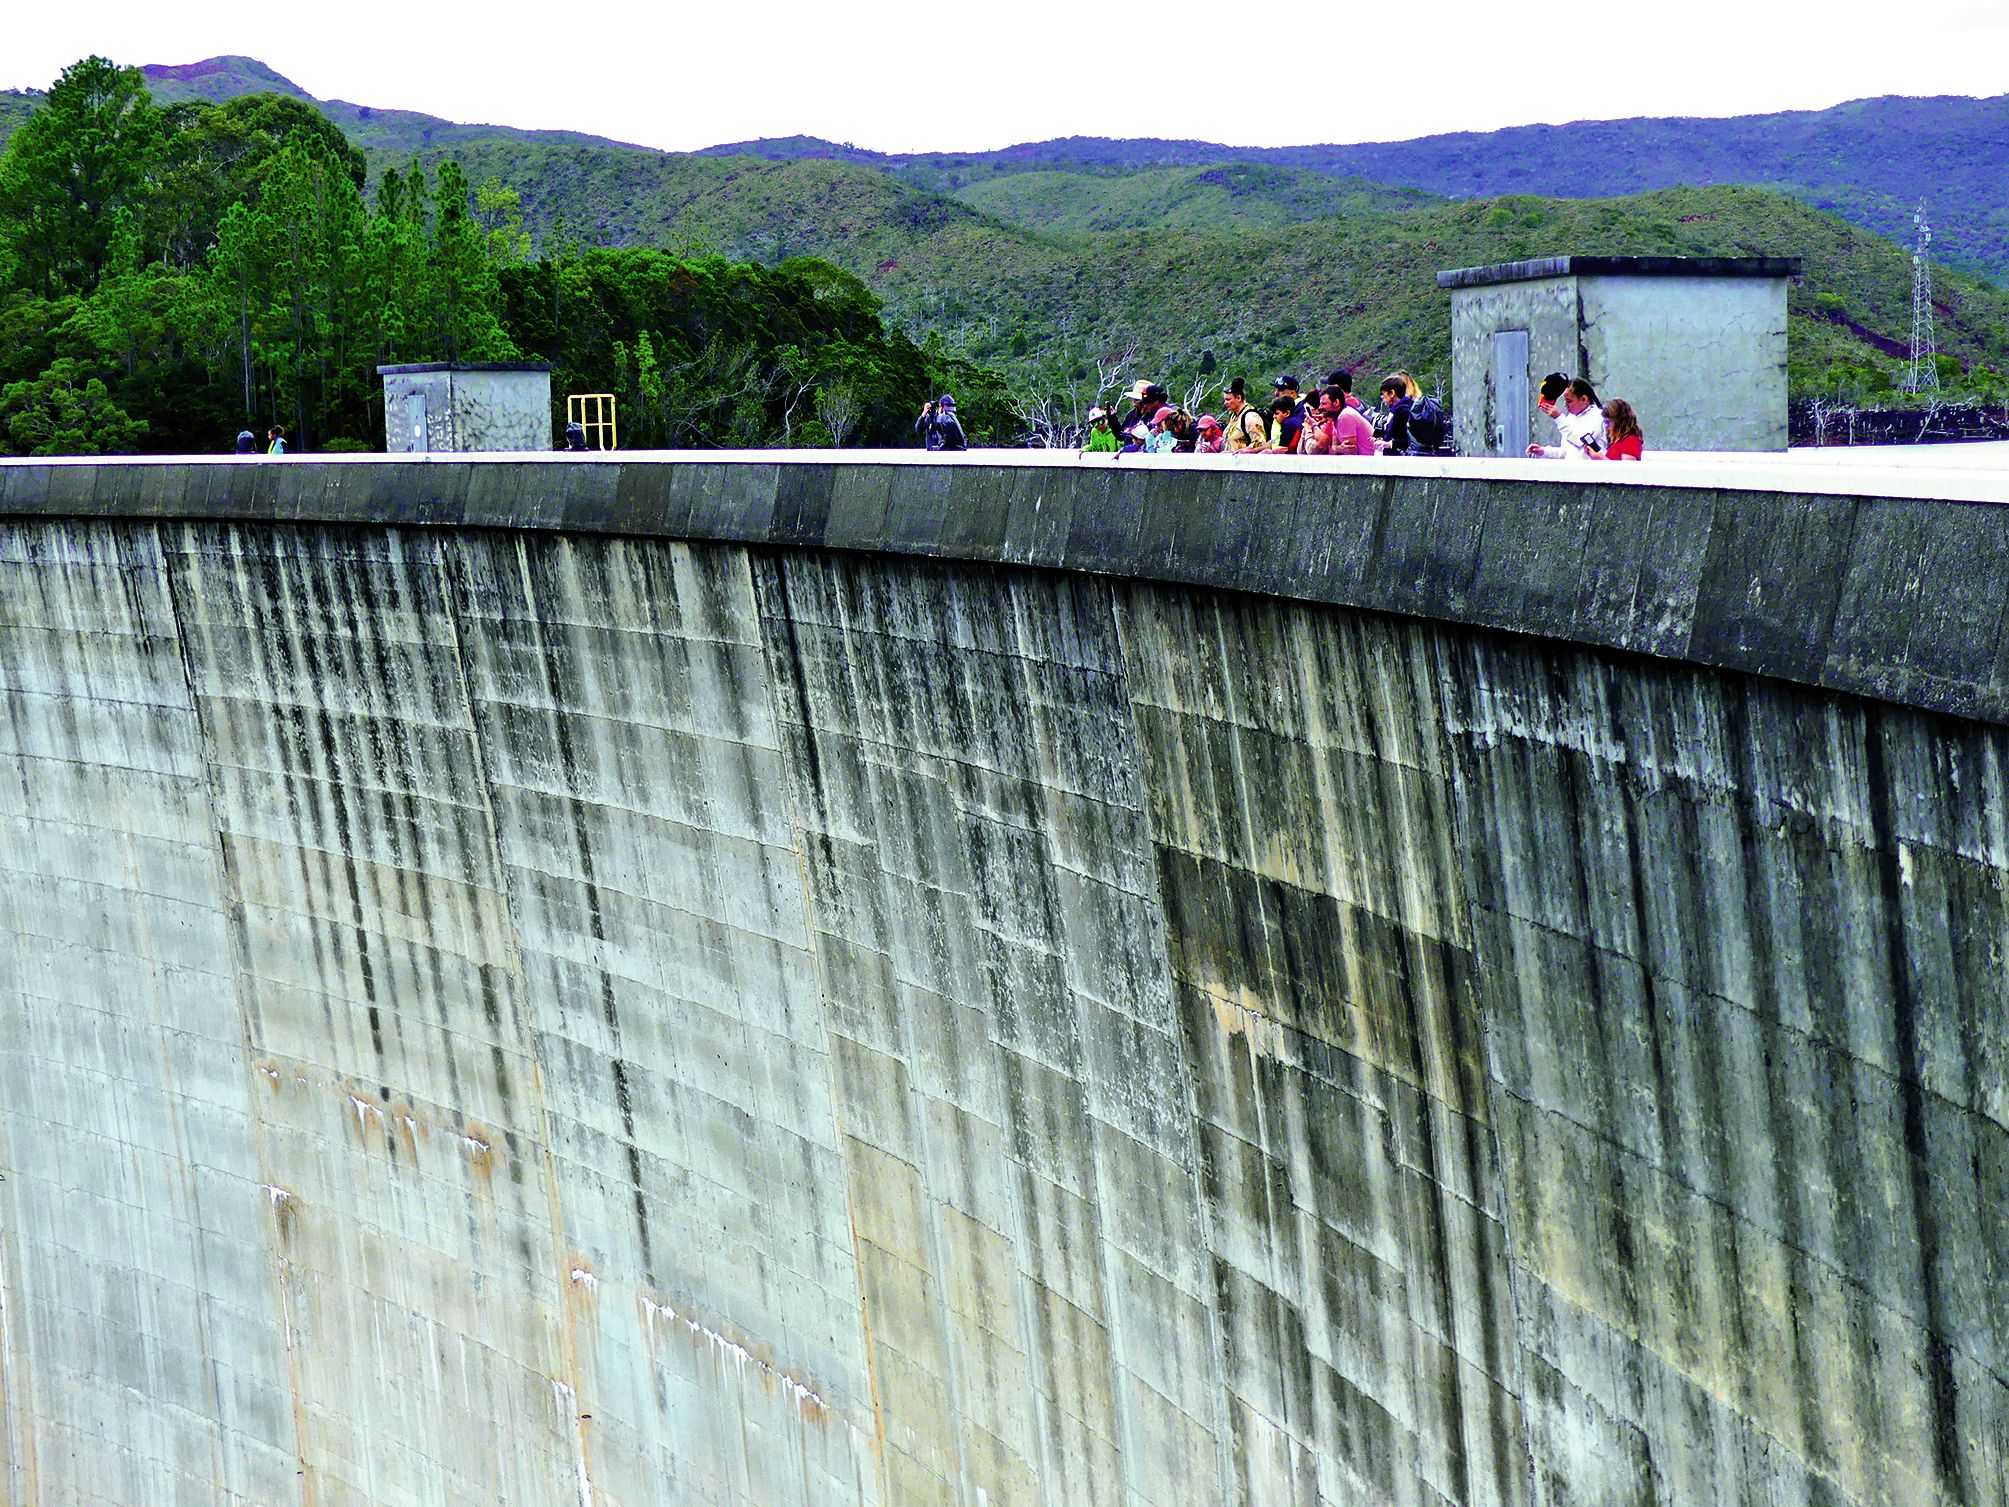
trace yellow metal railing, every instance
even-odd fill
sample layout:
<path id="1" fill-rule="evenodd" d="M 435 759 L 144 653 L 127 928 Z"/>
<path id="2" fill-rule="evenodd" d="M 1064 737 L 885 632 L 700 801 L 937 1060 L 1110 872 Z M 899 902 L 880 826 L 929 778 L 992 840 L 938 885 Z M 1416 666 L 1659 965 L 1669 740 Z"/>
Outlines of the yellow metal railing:
<path id="1" fill-rule="evenodd" d="M 616 403 L 614 395 L 606 393 L 568 394 L 567 403 L 568 424 L 578 423 L 584 431 L 588 449 L 611 450 L 617 448 Z"/>

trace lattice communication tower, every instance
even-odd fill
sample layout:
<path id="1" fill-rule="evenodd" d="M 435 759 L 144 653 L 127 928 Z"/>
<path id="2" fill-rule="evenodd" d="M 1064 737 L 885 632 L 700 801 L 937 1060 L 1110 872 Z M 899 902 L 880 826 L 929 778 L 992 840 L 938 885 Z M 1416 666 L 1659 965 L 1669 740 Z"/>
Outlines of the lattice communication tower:
<path id="1" fill-rule="evenodd" d="M 1936 360 L 1929 254 L 1932 232 L 1926 217 L 1926 202 L 1922 200 L 1914 216 L 1915 242 L 1913 257 L 1913 313 L 1909 360 L 1904 389 L 1909 393 L 1938 392 L 1939 384 Z"/>

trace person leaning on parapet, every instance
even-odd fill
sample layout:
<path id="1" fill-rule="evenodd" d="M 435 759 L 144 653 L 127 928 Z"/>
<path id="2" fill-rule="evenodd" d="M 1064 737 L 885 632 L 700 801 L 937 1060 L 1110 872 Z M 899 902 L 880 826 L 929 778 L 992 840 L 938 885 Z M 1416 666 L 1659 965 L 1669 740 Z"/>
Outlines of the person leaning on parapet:
<path id="1" fill-rule="evenodd" d="M 266 454 L 274 456 L 284 456 L 287 452 L 284 427 L 279 425 L 274 425 L 268 430 Z"/>
<path id="2" fill-rule="evenodd" d="M 1268 441 L 1263 416 L 1247 399 L 1244 380 L 1237 376 L 1231 380 L 1223 391 L 1223 402 L 1228 412 L 1226 431 L 1227 450 L 1234 454 L 1259 453 L 1267 448 Z"/>
<path id="3" fill-rule="evenodd" d="M 1285 374 L 1276 378 L 1273 385 L 1276 398 L 1288 397 L 1291 401 L 1290 413 L 1283 416 L 1280 423 L 1272 423 L 1270 447 L 1271 453 L 1299 453 L 1302 449 L 1302 432 L 1310 410 L 1310 404 L 1300 394 L 1295 376 Z M 1273 399 L 1272 414 L 1278 413 Z"/>
<path id="4" fill-rule="evenodd" d="M 234 454 L 245 455 L 258 453 L 258 446 L 256 437 L 253 431 L 247 428 L 239 431 L 235 441 Z"/>
<path id="5" fill-rule="evenodd" d="M 1553 418 L 1558 428 L 1559 444 L 1552 446 L 1529 444 L 1529 456 L 1575 460 L 1588 458 L 1592 444 L 1601 449 L 1605 440 L 1604 416 L 1591 383 L 1581 378 L 1569 379 L 1560 392 L 1560 409 L 1550 391 L 1561 375 L 1552 373 L 1543 383 L 1538 406 Z"/>
<path id="6" fill-rule="evenodd" d="M 922 436 L 925 448 L 930 451 L 963 451 L 968 449 L 967 438 L 957 418 L 953 394 L 946 394 L 925 404 L 915 426 Z"/>
<path id="7" fill-rule="evenodd" d="M 1120 433 L 1128 435 L 1140 424 L 1146 426 L 1147 431 L 1160 410 L 1167 405 L 1166 391 L 1159 385 L 1139 378 L 1123 396 L 1133 404 L 1117 426 Z"/>
<path id="8" fill-rule="evenodd" d="M 1371 425 L 1357 404 L 1349 404 L 1350 393 L 1335 385 L 1329 385 L 1319 393 L 1318 406 L 1308 423 L 1306 453 L 1342 456 L 1374 456 L 1377 452 L 1378 444 Z"/>
<path id="9" fill-rule="evenodd" d="M 1086 417 L 1088 429 L 1087 441 L 1081 453 L 1114 454 L 1120 450 L 1121 444 L 1112 426 L 1108 412 L 1099 406 L 1091 408 Z"/>
<path id="10" fill-rule="evenodd" d="M 1630 403 L 1622 399 L 1611 399 L 1602 406 L 1609 439 L 1608 447 L 1598 445 L 1594 436 L 1586 439 L 1584 449 L 1586 458 L 1616 461 L 1640 461 L 1643 457 L 1643 434 L 1635 411 Z"/>
<path id="11" fill-rule="evenodd" d="M 1265 454 L 1289 454 L 1300 453 L 1306 430 L 1305 415 L 1299 411 L 1298 402 L 1293 394 L 1279 390 L 1272 401 L 1270 412 L 1269 441 L 1265 448 Z"/>
<path id="12" fill-rule="evenodd" d="M 1385 421 L 1382 428 L 1384 452 L 1391 455 L 1414 455 L 1424 453 L 1418 436 L 1411 432 L 1411 419 L 1422 396 L 1420 388 L 1407 373 L 1397 371 L 1385 377 L 1380 388 L 1380 402 Z"/>
<path id="13" fill-rule="evenodd" d="M 1151 434 L 1145 449 L 1152 453 L 1192 453 L 1198 435 L 1191 417 L 1181 409 L 1168 405 L 1159 409 L 1150 424 Z"/>
<path id="14" fill-rule="evenodd" d="M 575 420 L 567 423 L 564 430 L 561 448 L 568 452 L 585 452 L 589 448 L 584 427 L 580 421 Z"/>

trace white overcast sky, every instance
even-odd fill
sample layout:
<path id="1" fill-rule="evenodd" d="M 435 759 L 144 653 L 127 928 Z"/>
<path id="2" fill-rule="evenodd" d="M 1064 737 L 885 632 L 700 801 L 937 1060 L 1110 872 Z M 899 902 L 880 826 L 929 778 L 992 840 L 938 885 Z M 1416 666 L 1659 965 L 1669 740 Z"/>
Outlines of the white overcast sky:
<path id="1" fill-rule="evenodd" d="M 1646 115 L 1726 115 L 1808 108 L 1879 94 L 1998 94 L 2009 90 L 2009 0 L 1945 0 L 1912 8 L 1860 1 L 1643 0 L 1573 6 L 1476 0 L 1271 5 L 1161 0 L 1157 4 L 867 6 L 835 0 L 766 0 L 765 4 L 524 3 L 303 6 L 280 0 L 102 0 L 12 7 L 0 45 L 0 87 L 46 87 L 67 64 L 96 51 L 124 64 L 185 63 L 228 52 L 256 57 L 317 97 L 529 128 L 569 128 L 676 151 L 760 136 L 809 134 L 886 151 L 977 150 L 1066 135 L 1181 137 L 1249 146 L 1382 140 L 1517 124 Z"/>

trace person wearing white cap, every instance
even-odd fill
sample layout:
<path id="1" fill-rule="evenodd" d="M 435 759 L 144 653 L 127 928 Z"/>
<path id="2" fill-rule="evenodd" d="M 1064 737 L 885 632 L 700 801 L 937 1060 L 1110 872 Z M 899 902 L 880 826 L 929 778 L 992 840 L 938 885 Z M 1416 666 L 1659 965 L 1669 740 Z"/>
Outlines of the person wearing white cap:
<path id="1" fill-rule="evenodd" d="M 1091 407 L 1086 416 L 1088 435 L 1083 453 L 1116 453 L 1121 449 L 1121 444 L 1111 425 L 1110 416 L 1101 406 Z"/>

